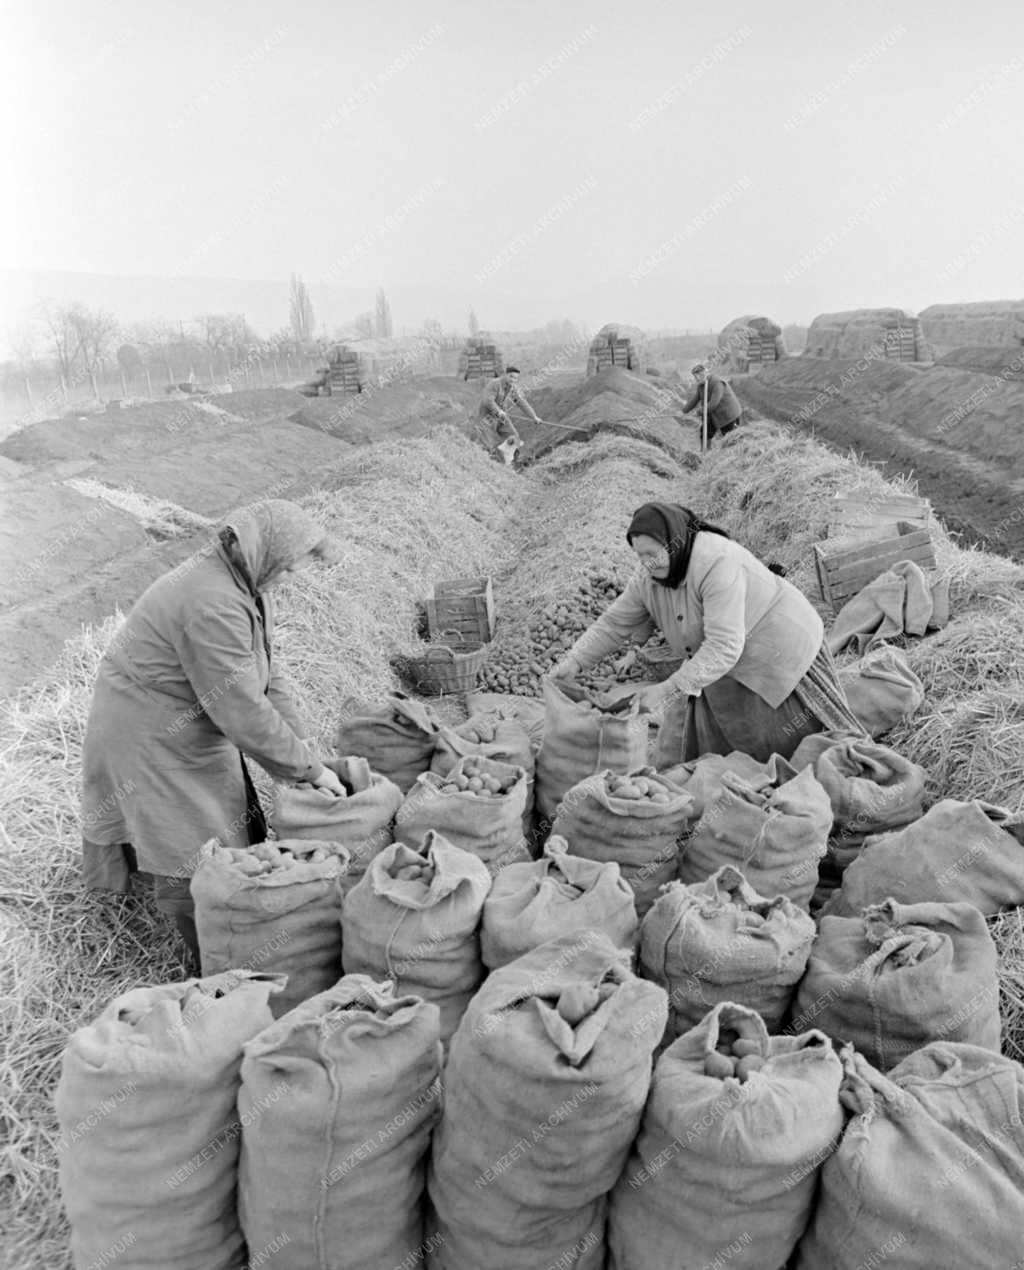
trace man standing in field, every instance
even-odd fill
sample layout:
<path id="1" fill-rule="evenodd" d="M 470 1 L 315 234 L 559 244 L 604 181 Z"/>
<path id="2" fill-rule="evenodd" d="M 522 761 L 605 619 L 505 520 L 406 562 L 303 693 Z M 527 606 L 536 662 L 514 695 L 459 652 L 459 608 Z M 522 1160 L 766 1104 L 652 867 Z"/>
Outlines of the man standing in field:
<path id="1" fill-rule="evenodd" d="M 724 435 L 734 430 L 742 422 L 742 407 L 729 383 L 708 371 L 704 364 L 698 363 L 690 369 L 697 383 L 695 391 L 682 408 L 683 413 L 689 413 L 703 405 L 705 381 L 707 385 L 708 433 L 708 445 L 716 435 Z"/>
<path id="2" fill-rule="evenodd" d="M 511 400 L 534 422 L 539 424 L 541 421 L 518 387 L 520 371 L 516 366 L 509 366 L 502 375 L 497 376 L 487 384 L 477 413 L 474 431 L 475 438 L 488 450 L 491 455 L 510 465 L 523 442 L 506 409 L 506 404 Z"/>

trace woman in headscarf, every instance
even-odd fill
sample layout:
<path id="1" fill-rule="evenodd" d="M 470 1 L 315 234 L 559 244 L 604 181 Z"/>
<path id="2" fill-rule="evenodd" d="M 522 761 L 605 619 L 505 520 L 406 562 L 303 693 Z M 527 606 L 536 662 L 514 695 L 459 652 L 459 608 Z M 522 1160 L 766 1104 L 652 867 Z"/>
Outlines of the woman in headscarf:
<path id="1" fill-rule="evenodd" d="M 664 682 L 642 690 L 640 704 L 663 714 L 656 761 L 661 768 L 707 754 L 740 750 L 763 762 L 774 752 L 788 758 L 802 738 L 827 728 L 864 732 L 849 707 L 824 640 L 822 622 L 806 596 L 718 528 L 679 504 L 647 503 L 634 513 L 626 535 L 639 564 L 621 595 L 578 640 L 552 672 L 552 678 L 574 678 L 633 636 L 645 640 L 656 626 L 684 664 Z"/>
<path id="2" fill-rule="evenodd" d="M 198 953 L 189 881 L 196 867 L 200 845 L 215 836 L 226 846 L 246 846 L 266 838 L 266 825 L 243 755 L 251 757 L 275 778 L 302 781 L 341 793 L 339 777 L 317 759 L 271 657 L 272 613 L 268 591 L 285 577 L 318 559 L 331 560 L 335 547 L 321 526 L 304 509 L 284 500 L 267 500 L 244 507 L 226 519 L 211 544 L 153 583 L 134 606 L 100 662 L 84 743 L 82 824 L 84 882 L 89 888 L 127 892 L 135 870 L 153 874 L 155 906 L 173 917 L 195 963 Z"/>

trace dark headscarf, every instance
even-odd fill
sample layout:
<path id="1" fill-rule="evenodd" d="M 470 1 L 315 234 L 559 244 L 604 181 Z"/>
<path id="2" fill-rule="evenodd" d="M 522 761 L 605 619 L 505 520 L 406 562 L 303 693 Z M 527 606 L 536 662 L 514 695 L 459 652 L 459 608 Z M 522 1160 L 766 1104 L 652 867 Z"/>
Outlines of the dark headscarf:
<path id="1" fill-rule="evenodd" d="M 670 558 L 668 575 L 663 579 L 652 577 L 652 582 L 674 589 L 680 585 L 687 572 L 697 532 L 710 532 L 728 538 L 729 534 L 724 530 L 703 520 L 688 508 L 678 504 L 652 503 L 643 504 L 633 515 L 626 536 L 631 545 L 635 536 L 644 535 L 656 540 L 668 549 Z"/>

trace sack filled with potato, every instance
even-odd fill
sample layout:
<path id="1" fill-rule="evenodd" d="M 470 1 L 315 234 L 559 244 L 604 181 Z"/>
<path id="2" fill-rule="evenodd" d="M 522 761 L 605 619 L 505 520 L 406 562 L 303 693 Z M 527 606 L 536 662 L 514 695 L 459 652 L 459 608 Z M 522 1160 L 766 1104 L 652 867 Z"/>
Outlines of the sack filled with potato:
<path id="1" fill-rule="evenodd" d="M 1001 1040 L 997 949 L 982 914 L 973 904 L 928 902 L 903 905 L 892 899 L 866 907 L 858 917 L 822 916 L 819 932 L 793 1006 L 795 1026 L 811 1021 L 835 1039 L 852 1044 L 878 1071 L 888 1071 L 917 1050 L 937 1039 L 964 1042 L 998 1052 Z"/>
<path id="2" fill-rule="evenodd" d="M 374 858 L 360 882 L 345 897 L 341 914 L 344 933 L 343 962 L 345 974 L 365 974 L 376 980 L 392 980 L 397 994 L 418 996 L 437 1005 L 441 1013 L 440 1038 L 446 1044 L 486 972 L 480 956 L 480 921 L 492 878 L 479 857 L 458 847 L 439 834 L 430 830 L 416 847 L 397 841 Z"/>
<path id="3" fill-rule="evenodd" d="M 430 1135 L 441 1109 L 438 1007 L 413 996 L 395 997 L 390 985 L 349 974 L 260 1033 L 246 1045 L 237 1107 L 243 1128 L 239 1176 L 239 1215 L 255 1268 L 261 1250 L 274 1250 L 267 1265 L 275 1270 L 315 1270 L 327 1266 L 368 1267 L 419 1266 L 424 1237 L 423 1199 Z"/>
<path id="4" fill-rule="evenodd" d="M 693 802 L 690 796 L 666 776 L 642 765 L 625 774 L 608 770 L 586 777 L 566 793 L 558 808 L 552 832 L 566 839 L 571 853 L 596 861 L 618 863 L 623 877 L 634 893 L 637 914 L 641 921 L 654 902 L 662 886 L 676 877 L 678 844 L 692 821 Z"/>
<path id="5" fill-rule="evenodd" d="M 75 1267 L 158 1267 L 162 1270 L 238 1270 L 248 1261 L 235 1203 L 240 1130 L 237 1101 L 244 1044 L 274 1021 L 267 999 L 281 988 L 281 978 L 240 970 L 173 984 L 134 987 L 114 998 L 92 1021 L 73 1032 L 67 1041 L 54 1101 L 59 1125 L 59 1176 L 63 1205 L 70 1223 L 70 1251 Z M 41 1254 L 37 1265 L 68 1264 L 63 1254 Z"/>
<path id="6" fill-rule="evenodd" d="M 832 823 L 832 809 L 829 797 L 809 766 L 797 773 L 787 761 L 774 754 L 755 776 L 744 777 L 732 770 L 723 771 L 705 797 L 704 810 L 680 852 L 679 879 L 687 884 L 704 881 L 725 864 L 737 867 L 759 894 L 766 896 L 785 895 L 806 910 L 817 886 L 819 863 L 824 855 Z"/>
<path id="7" fill-rule="evenodd" d="M 492 973 L 473 999 L 453 1039 L 445 1071 L 445 1104 L 433 1141 L 427 1188 L 437 1221 L 438 1251 L 431 1264 L 441 1270 L 543 1270 L 550 1266 L 571 1266 L 576 1270 L 603 1270 L 606 1197 L 626 1161 L 650 1084 L 652 1051 L 665 1026 L 666 1002 L 663 990 L 632 975 L 622 952 L 601 932 L 583 931 L 560 935 Z"/>
<path id="8" fill-rule="evenodd" d="M 608 1233 L 610 1270 L 696 1270 L 721 1263 L 733 1270 L 777 1270 L 785 1265 L 812 1212 L 818 1174 L 840 1138 L 845 1118 L 839 1096 L 843 1068 L 828 1038 L 817 1030 L 794 1036 L 771 1036 L 756 1011 L 723 1002 L 663 1052 L 655 1066 L 651 1091 L 630 1159 L 611 1196 Z"/>
<path id="9" fill-rule="evenodd" d="M 647 762 L 651 715 L 641 712 L 635 698 L 625 708 L 621 701 L 614 702 L 574 684 L 544 679 L 543 686 L 545 713 L 544 737 L 536 759 L 536 810 L 541 841 L 551 832 L 559 803 L 571 788 L 590 775 L 607 770 L 624 773 L 635 770 Z"/>
<path id="10" fill-rule="evenodd" d="M 225 848 L 214 838 L 201 848 L 200 861 L 190 887 L 195 904 L 195 918 L 204 975 L 236 967 L 288 975 L 287 986 L 270 1001 L 275 1018 L 336 982 L 341 973 L 340 883 L 348 866 L 348 853 L 342 845 L 303 839 L 270 841 L 246 848 Z"/>
<path id="11" fill-rule="evenodd" d="M 356 697 L 348 697 L 343 702 L 335 739 L 335 750 L 341 755 L 357 755 L 366 759 L 373 771 L 389 779 L 405 794 L 421 773 L 429 769 L 441 723 L 432 706 L 412 699 L 402 692 L 396 692 L 383 702 L 369 702 Z"/>
<path id="12" fill-rule="evenodd" d="M 482 958 L 489 970 L 495 970 L 558 935 L 589 928 L 606 934 L 616 947 L 633 950 L 638 928 L 633 892 L 614 862 L 603 863 L 570 854 L 565 839 L 553 835 L 546 844 L 540 860 L 508 865 L 497 874 L 484 906 L 481 938 Z"/>
<path id="13" fill-rule="evenodd" d="M 393 841 L 392 823 L 403 799 L 402 791 L 391 780 L 373 771 L 365 757 L 345 756 L 325 763 L 339 776 L 345 795 L 337 796 L 331 790 L 306 784 L 274 783 L 271 823 L 278 838 L 313 839 L 341 844 L 349 851 L 349 862 L 344 885 L 351 886 L 361 877 L 373 856 Z"/>
<path id="14" fill-rule="evenodd" d="M 431 770 L 443 776 L 449 774 L 461 758 L 472 756 L 482 757 L 510 765 L 522 767 L 527 777 L 526 802 L 523 815 L 524 833 L 528 840 L 532 834 L 535 762 L 530 736 L 523 724 L 513 717 L 505 717 L 499 709 L 473 713 L 464 723 L 453 729 L 442 725 L 431 762 Z"/>
<path id="15" fill-rule="evenodd" d="M 445 776 L 430 772 L 422 774 L 406 797 L 395 818 L 395 839 L 415 845 L 431 830 L 482 860 L 493 874 L 505 865 L 528 860 L 531 856 L 523 833 L 523 816 L 527 798 L 527 774 L 523 768 L 476 756 L 468 756 L 459 759 Z"/>
<path id="16" fill-rule="evenodd" d="M 670 1007 L 667 1043 L 696 1025 L 715 1005 L 727 1000 L 758 1011 L 770 1033 L 779 1030 L 808 962 L 816 931 L 813 919 L 785 896 L 765 897 L 758 894 L 738 870 L 726 865 L 705 882 L 688 885 L 676 882 L 668 884 L 642 922 L 640 960 L 643 976 L 662 985 L 669 994 Z"/>

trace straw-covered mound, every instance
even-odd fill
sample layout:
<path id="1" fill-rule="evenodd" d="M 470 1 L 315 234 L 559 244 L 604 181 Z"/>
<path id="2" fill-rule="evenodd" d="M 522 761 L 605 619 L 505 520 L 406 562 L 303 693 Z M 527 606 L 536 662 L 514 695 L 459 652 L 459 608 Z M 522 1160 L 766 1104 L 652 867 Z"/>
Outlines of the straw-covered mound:
<path id="1" fill-rule="evenodd" d="M 936 367 L 954 367 L 996 376 L 1002 379 L 1019 381 L 1024 380 L 1024 344 L 1012 345 L 973 345 L 956 348 L 936 359 Z"/>
<path id="2" fill-rule="evenodd" d="M 745 373 L 754 365 L 773 363 L 786 357 L 787 352 L 781 327 L 763 315 L 744 315 L 729 322 L 719 334 L 717 343 L 720 356 L 727 368 L 737 373 Z"/>
<path id="3" fill-rule="evenodd" d="M 588 352 L 586 374 L 591 376 L 615 366 L 637 373 L 645 373 L 648 365 L 647 337 L 639 327 L 618 323 L 608 323 L 602 327 L 592 339 Z"/>
<path id="4" fill-rule="evenodd" d="M 899 308 L 873 308 L 821 314 L 814 318 L 808 331 L 804 356 L 823 358 L 856 358 L 868 355 L 889 357 L 901 361 L 927 361 L 932 358 L 919 318 Z"/>
<path id="5" fill-rule="evenodd" d="M 926 338 L 939 356 L 955 348 L 971 345 L 999 345 L 1020 347 L 1024 342 L 1024 300 L 1005 300 L 933 305 L 921 311 L 919 316 Z"/>

